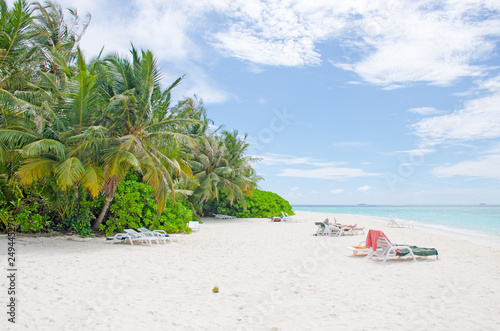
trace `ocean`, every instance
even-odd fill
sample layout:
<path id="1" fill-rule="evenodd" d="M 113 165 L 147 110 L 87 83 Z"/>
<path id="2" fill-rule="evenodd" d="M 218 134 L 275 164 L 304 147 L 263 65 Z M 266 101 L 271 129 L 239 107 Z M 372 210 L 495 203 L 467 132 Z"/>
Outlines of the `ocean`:
<path id="1" fill-rule="evenodd" d="M 319 212 L 326 213 L 349 214 L 369 216 L 388 221 L 388 215 L 392 215 L 397 220 L 405 221 L 416 226 L 432 228 L 442 230 L 464 234 L 472 233 L 480 235 L 488 235 L 500 238 L 500 206 L 479 205 L 467 206 L 462 205 L 458 206 L 397 206 L 365 205 L 317 206 L 293 205 L 293 211 L 300 211 Z"/>

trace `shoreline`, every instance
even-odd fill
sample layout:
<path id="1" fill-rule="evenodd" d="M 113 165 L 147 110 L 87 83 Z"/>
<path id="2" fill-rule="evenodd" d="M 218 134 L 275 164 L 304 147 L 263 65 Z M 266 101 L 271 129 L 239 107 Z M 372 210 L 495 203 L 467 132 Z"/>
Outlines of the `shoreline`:
<path id="1" fill-rule="evenodd" d="M 451 329 L 496 330 L 500 328 L 500 264 L 498 260 L 500 244 L 426 229 L 390 228 L 383 221 L 355 215 L 305 212 L 297 212 L 297 217 L 306 218 L 299 222 L 271 222 L 267 219 L 232 219 L 228 220 L 204 219 L 199 231 L 185 236 L 184 240 L 167 244 L 142 245 L 118 244 L 112 245 L 103 238 L 91 238 L 80 240 L 64 237 L 20 237 L 16 244 L 19 281 L 16 295 L 18 306 L 15 329 L 3 319 L 5 329 L 28 330 L 81 329 L 112 330 L 121 325 L 136 329 L 153 328 L 184 331 L 211 330 L 370 330 L 375 324 L 379 330 L 447 330 Z M 432 247 L 438 250 L 440 258 L 391 259 L 385 263 L 353 255 L 346 247 L 364 241 L 369 228 L 381 229 L 393 243 Z M 340 222 L 365 227 L 365 235 L 333 237 L 313 235 L 318 227 L 314 223 L 327 217 L 334 217 Z M 0 237 L 1 258 L 6 261 L 6 238 Z M 220 287 L 219 293 L 212 293 L 214 286 Z"/>
<path id="2" fill-rule="evenodd" d="M 415 221 L 410 221 L 398 218 L 397 220 L 400 220 L 407 224 L 412 225 L 416 229 L 425 231 L 429 231 L 436 235 L 443 235 L 466 239 L 472 239 L 489 243 L 500 244 L 500 235 L 495 235 L 469 230 L 438 225 L 433 225 Z M 299 211 L 294 211 L 298 217 L 305 217 L 299 215 L 305 215 L 310 218 L 315 218 L 322 222 L 326 217 L 333 218 L 337 218 L 338 223 L 346 223 L 339 220 L 343 218 L 350 220 L 357 219 L 362 220 L 371 225 L 373 229 L 381 230 L 388 229 L 398 229 L 396 228 L 387 227 L 388 218 L 384 219 L 383 217 L 352 214 L 321 212 Z"/>
<path id="3" fill-rule="evenodd" d="M 395 216 L 398 214 L 394 213 L 395 219 L 402 222 L 416 227 L 434 230 L 441 232 L 446 232 L 453 233 L 464 236 L 472 236 L 497 242 L 500 242 L 500 232 L 495 233 L 490 229 L 484 229 L 479 228 L 480 224 L 476 226 L 464 227 L 456 226 L 448 224 L 443 224 L 442 222 L 432 223 L 429 221 L 422 221 Z M 389 213 L 383 216 L 377 215 L 365 215 L 353 213 L 348 213 L 324 211 L 306 211 L 304 212 L 320 213 L 327 213 L 343 215 L 350 215 L 358 217 L 365 217 L 373 219 L 378 219 L 383 222 L 387 222 Z M 462 205 L 397 205 L 393 207 L 479 207 L 477 208 L 486 207 L 500 207 L 500 205 L 483 206 L 477 205 L 466 206 Z M 323 207 L 327 208 L 342 207 L 360 207 L 364 208 L 365 206 L 348 205 L 342 206 L 309 206 L 312 207 Z M 369 207 L 380 207 L 384 208 L 391 207 L 390 205 L 370 205 Z M 298 211 L 294 210 L 294 212 L 302 212 L 304 211 Z"/>

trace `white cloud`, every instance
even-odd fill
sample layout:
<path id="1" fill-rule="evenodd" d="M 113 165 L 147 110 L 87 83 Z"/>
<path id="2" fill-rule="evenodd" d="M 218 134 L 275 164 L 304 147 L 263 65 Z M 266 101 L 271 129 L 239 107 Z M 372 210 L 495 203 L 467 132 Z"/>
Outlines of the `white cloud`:
<path id="1" fill-rule="evenodd" d="M 310 178 L 322 179 L 343 180 L 354 177 L 364 177 L 379 176 L 382 174 L 374 173 L 367 173 L 360 169 L 352 168 L 330 167 L 322 167 L 324 168 L 310 169 L 289 169 L 291 168 L 283 169 L 277 176 L 291 177 Z"/>
<path id="2" fill-rule="evenodd" d="M 232 2 L 226 13 L 229 23 L 226 30 L 218 31 L 212 34 L 213 45 L 225 55 L 256 63 L 268 65 L 299 66 L 320 64 L 320 55 L 315 49 L 316 35 L 307 27 L 310 23 L 302 14 L 295 4 L 281 1 L 265 2 L 261 1 L 241 0 Z"/>
<path id="3" fill-rule="evenodd" d="M 58 3 L 64 8 L 76 8 L 80 17 L 89 12 L 92 18 L 86 32 L 81 41 L 81 47 L 88 58 L 98 55 L 104 45 L 104 55 L 114 51 L 122 56 L 129 56 L 132 42 L 137 49 L 150 49 L 160 61 L 160 66 L 164 76 L 178 76 L 188 73 L 182 84 L 174 90 L 174 93 L 182 92 L 182 97 L 191 96 L 195 93 L 204 100 L 206 104 L 220 103 L 225 101 L 231 97 L 228 93 L 217 86 L 197 62 L 201 61 L 204 55 L 200 45 L 194 38 L 198 38 L 197 28 L 205 32 L 206 16 L 207 12 L 213 9 L 224 10 L 229 5 L 218 2 L 208 2 L 197 0 L 174 1 L 170 0 L 132 0 L 127 2 L 90 0 L 86 1 L 70 0 L 59 0 Z M 163 81 L 164 85 L 168 85 L 172 82 L 171 77 L 164 77 Z M 190 80 L 190 75 L 197 78 Z"/>
<path id="4" fill-rule="evenodd" d="M 487 55 L 495 48 L 495 42 L 488 37 L 498 35 L 499 23 L 494 14 L 489 17 L 483 15 L 481 23 L 474 19 L 483 6 L 463 1 L 448 2 L 439 7 L 430 8 L 428 1 L 415 1 L 404 5 L 402 2 L 380 3 L 372 10 L 362 14 L 355 30 L 359 38 L 347 45 L 367 54 L 360 59 L 349 62 L 331 60 L 334 65 L 347 70 L 354 71 L 366 81 L 374 84 L 389 85 L 398 84 L 403 85 L 415 82 L 428 82 L 438 85 L 448 85 L 460 77 L 481 75 L 485 69 L 471 64 L 475 60 Z M 483 2 L 484 6 L 491 5 Z"/>
<path id="5" fill-rule="evenodd" d="M 105 51 L 116 51 L 126 55 L 132 42 L 139 48 L 151 49 L 163 61 L 172 61 L 186 70 L 196 61 L 202 61 L 204 56 L 203 45 L 197 42 L 202 38 L 222 54 L 259 65 L 292 66 L 319 65 L 322 56 L 318 47 L 322 43 L 341 44 L 341 54 L 330 61 L 336 66 L 354 72 L 367 82 L 384 85 L 388 88 L 396 88 L 418 81 L 441 85 L 446 85 L 464 76 L 480 76 L 487 68 L 472 64 L 476 60 L 488 56 L 495 46 L 495 40 L 490 36 L 499 36 L 500 22 L 493 12 L 499 8 L 495 1 L 479 1 L 462 0 L 450 1 L 432 7 L 427 0 L 414 1 L 407 4 L 396 1 L 377 0 L 365 1 L 340 0 L 336 1 L 282 0 L 263 1 L 259 0 L 220 0 L 216 1 L 190 0 L 181 1 L 167 0 L 134 0 L 126 3 L 115 1 L 95 1 L 60 0 L 61 6 L 77 7 L 80 14 L 90 12 L 93 17 L 86 35 L 82 41 L 82 46 L 88 54 L 97 54 L 102 46 L 106 46 Z M 215 25 L 210 16 L 215 12 L 220 19 Z"/>
<path id="6" fill-rule="evenodd" d="M 500 24 L 494 13 L 488 15 L 488 9 L 494 11 L 499 6 L 490 1 L 471 1 L 465 0 L 449 1 L 439 6 L 432 6 L 425 0 L 404 4 L 400 2 L 374 1 L 312 1 L 307 0 L 287 1 L 277 1 L 240 0 L 232 3 L 224 12 L 231 23 L 224 29 L 211 34 L 214 46 L 225 55 L 258 64 L 292 66 L 317 65 L 322 60 L 317 45 L 323 42 L 332 42 L 341 44 L 342 54 L 329 62 L 340 68 L 354 72 L 367 82 L 384 85 L 390 90 L 416 82 L 427 82 L 438 85 L 448 85 L 461 77 L 482 75 L 487 68 L 471 64 L 476 60 L 489 55 L 495 47 L 495 42 L 489 37 L 498 35 Z"/>
<path id="7" fill-rule="evenodd" d="M 338 167 L 346 162 L 320 162 L 308 157 L 300 157 L 289 155 L 277 154 L 267 153 L 269 154 L 259 156 L 255 155 L 253 156 L 261 158 L 259 165 L 275 165 L 292 166 L 302 166 L 300 169 L 296 168 L 290 168 L 280 169 L 278 176 L 308 178 L 328 179 L 343 180 L 353 177 L 362 177 L 379 176 L 382 174 L 374 173 L 368 173 L 361 169 L 356 168 Z M 303 169 L 304 165 L 309 168 L 314 167 L 314 169 Z"/>
<path id="8" fill-rule="evenodd" d="M 368 185 L 367 185 L 357 188 L 357 191 L 366 192 L 371 190 L 371 187 Z"/>
<path id="9" fill-rule="evenodd" d="M 341 194 L 345 191 L 342 189 L 332 189 L 330 192 L 330 193 L 335 194 Z"/>
<path id="10" fill-rule="evenodd" d="M 437 108 L 431 107 L 418 107 L 420 108 L 415 108 L 409 109 L 406 111 L 416 113 L 420 115 L 434 115 L 446 113 L 444 111 L 436 109 Z"/>
<path id="11" fill-rule="evenodd" d="M 206 73 L 206 72 L 199 67 L 194 65 L 190 67 L 189 72 L 185 77 L 180 85 L 174 90 L 176 94 L 180 94 L 183 96 L 191 96 L 195 94 L 201 98 L 202 98 L 205 104 L 223 103 L 234 96 L 220 88 L 217 85 Z M 173 82 L 173 78 L 168 81 Z"/>
<path id="12" fill-rule="evenodd" d="M 495 144 L 490 148 L 485 151 L 485 154 L 500 154 L 500 143 L 497 143 Z"/>
<path id="13" fill-rule="evenodd" d="M 478 178 L 491 178 L 500 180 L 500 153 L 495 155 L 488 155 L 475 160 L 471 160 L 460 162 L 454 165 L 437 167 L 431 172 L 438 177 L 443 177 L 464 176 Z"/>
<path id="14" fill-rule="evenodd" d="M 440 143 L 452 141 L 469 141 L 481 139 L 488 139 L 500 137 L 500 93 L 468 101 L 461 110 L 456 111 L 450 114 L 434 117 L 424 119 L 413 125 L 414 133 L 422 138 L 426 141 L 431 141 L 436 143 Z"/>
<path id="15" fill-rule="evenodd" d="M 252 62 L 269 65 L 298 66 L 320 64 L 320 55 L 314 49 L 314 45 L 312 41 L 306 37 L 302 37 L 296 40 L 292 39 L 273 38 L 269 40 L 263 39 L 253 35 L 253 32 L 242 26 L 234 25 L 229 32 L 221 33 L 215 33 L 214 38 L 218 41 L 213 45 L 224 53 L 223 54 Z"/>
<path id="16" fill-rule="evenodd" d="M 265 165 L 310 165 L 322 167 L 331 166 L 335 166 L 340 165 L 346 162 L 316 162 L 313 158 L 307 157 L 301 157 L 289 155 L 269 153 L 265 155 L 255 155 L 253 156 L 261 158 L 260 164 Z"/>
<path id="17" fill-rule="evenodd" d="M 311 158 L 307 157 L 299 157 L 288 155 L 278 154 L 274 154 L 268 153 L 270 154 L 262 155 L 255 155 L 253 156 L 261 158 L 260 164 L 265 165 L 290 165 L 305 164 L 311 161 Z"/>
<path id="18" fill-rule="evenodd" d="M 395 153 L 400 153 L 407 154 L 413 156 L 422 156 L 435 152 L 435 150 L 434 149 L 426 148 L 417 148 L 412 150 L 398 151 Z"/>

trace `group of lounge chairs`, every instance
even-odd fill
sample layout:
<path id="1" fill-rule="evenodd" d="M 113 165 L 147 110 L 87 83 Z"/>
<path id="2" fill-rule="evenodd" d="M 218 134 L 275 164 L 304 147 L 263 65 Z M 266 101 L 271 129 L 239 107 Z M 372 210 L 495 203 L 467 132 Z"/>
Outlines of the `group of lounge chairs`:
<path id="1" fill-rule="evenodd" d="M 236 217 L 237 216 L 232 216 L 221 214 L 213 214 L 216 219 L 235 219 Z"/>
<path id="2" fill-rule="evenodd" d="M 389 257 L 411 257 L 412 260 L 416 260 L 416 257 L 436 256 L 438 259 L 438 251 L 434 248 L 425 248 L 403 244 L 392 244 L 388 238 L 382 231 L 369 229 L 366 240 L 355 246 L 347 246 L 348 249 L 352 251 L 354 255 L 366 255 L 366 258 L 381 258 L 384 263 Z M 340 224 L 335 220 L 335 224 L 325 224 L 325 222 L 315 222 L 318 227 L 315 236 L 325 235 L 332 236 L 352 235 L 359 234 L 364 234 L 364 228 L 358 228 L 357 225 L 344 225 Z M 414 227 L 410 224 L 396 221 L 392 216 L 389 216 L 389 221 L 387 225 L 391 227 L 407 228 Z"/>
<path id="3" fill-rule="evenodd" d="M 345 225 L 338 223 L 334 218 L 335 223 L 331 224 L 327 224 L 323 222 L 314 222 L 318 227 L 315 236 L 328 235 L 338 236 L 347 235 L 351 235 L 364 234 L 364 228 L 358 227 L 357 224 L 351 225 Z"/>
<path id="4" fill-rule="evenodd" d="M 127 242 L 134 246 L 134 242 L 139 242 L 143 244 L 147 244 L 152 245 L 153 242 L 160 244 L 161 241 L 165 244 L 174 240 L 178 241 L 183 238 L 182 234 L 168 234 L 163 230 L 151 230 L 143 227 L 136 230 L 132 229 L 124 229 L 125 233 L 118 233 L 111 237 L 108 237 L 107 240 L 112 240 L 111 244 Z"/>

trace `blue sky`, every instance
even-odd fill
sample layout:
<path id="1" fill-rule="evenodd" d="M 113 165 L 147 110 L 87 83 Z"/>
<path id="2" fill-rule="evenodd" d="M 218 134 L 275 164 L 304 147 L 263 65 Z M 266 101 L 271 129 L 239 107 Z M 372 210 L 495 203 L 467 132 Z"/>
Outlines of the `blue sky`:
<path id="1" fill-rule="evenodd" d="M 351 1 L 320 0 L 270 1 L 244 0 L 144 0 L 140 1 L 96 0 L 60 0 L 62 7 L 77 8 L 80 15 L 91 12 L 92 20 L 81 44 L 87 56 L 96 55 L 104 45 L 104 53 L 114 51 L 126 55 L 132 44 L 139 48 L 152 50 L 159 59 L 166 85 L 181 75 L 188 74 L 175 92 L 177 99 L 195 94 L 204 100 L 209 117 L 226 128 L 248 134 L 252 154 L 263 159 L 255 167 L 266 180 L 259 184 L 262 189 L 276 192 L 295 204 L 500 204 L 500 2 L 495 0 L 405 1 L 381 0 Z"/>

